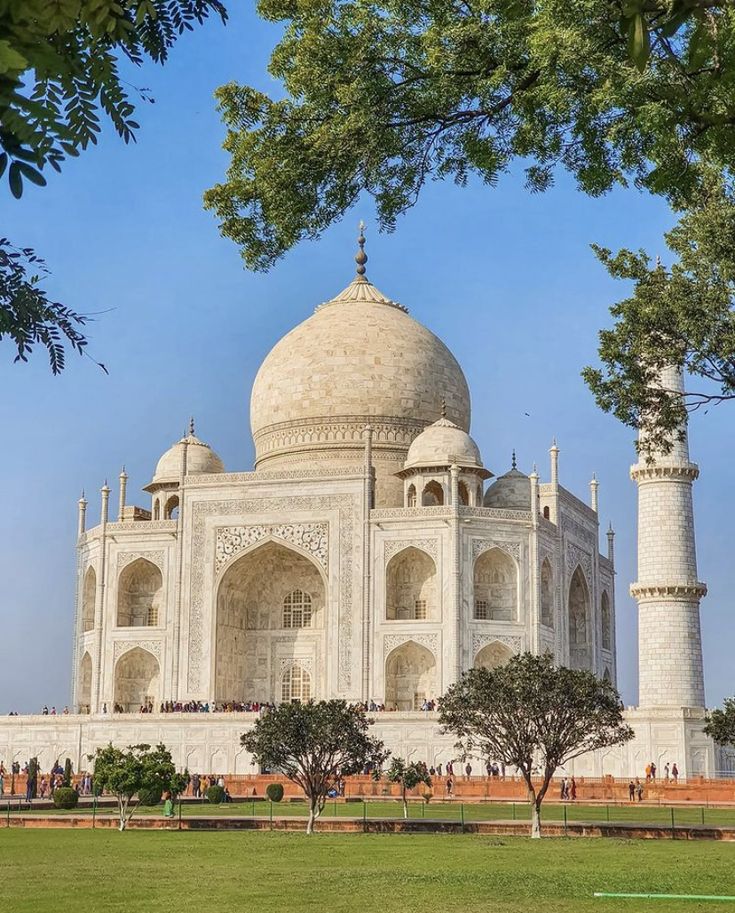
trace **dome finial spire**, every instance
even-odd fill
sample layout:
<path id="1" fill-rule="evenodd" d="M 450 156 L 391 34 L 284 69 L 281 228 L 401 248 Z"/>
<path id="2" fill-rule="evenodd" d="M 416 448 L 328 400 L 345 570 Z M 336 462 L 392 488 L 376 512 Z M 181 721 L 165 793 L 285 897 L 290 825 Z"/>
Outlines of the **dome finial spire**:
<path id="1" fill-rule="evenodd" d="M 446 402 L 445 398 L 442 398 L 441 403 L 441 416 L 442 418 L 446 418 L 447 412 Z"/>
<path id="2" fill-rule="evenodd" d="M 188 432 L 190 436 L 195 436 L 195 427 L 194 416 L 190 417 L 189 426 L 189 430 Z"/>
<path id="3" fill-rule="evenodd" d="M 357 264 L 356 272 L 357 276 L 357 281 L 367 282 L 368 281 L 365 275 L 366 271 L 365 265 L 368 259 L 367 255 L 364 250 L 366 240 L 364 235 L 365 223 L 361 220 L 359 224 L 359 229 L 360 233 L 358 239 L 359 250 L 355 256 L 355 260 Z"/>
<path id="4" fill-rule="evenodd" d="M 517 469 L 517 464 L 515 447 L 512 451 L 512 469 L 515 470 Z"/>

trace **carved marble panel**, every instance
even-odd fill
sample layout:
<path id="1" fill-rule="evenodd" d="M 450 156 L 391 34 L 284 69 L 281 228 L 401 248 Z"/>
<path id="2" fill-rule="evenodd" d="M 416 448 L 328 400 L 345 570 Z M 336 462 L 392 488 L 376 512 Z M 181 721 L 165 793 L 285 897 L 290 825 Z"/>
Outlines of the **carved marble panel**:
<path id="1" fill-rule="evenodd" d="M 420 539 L 396 540 L 391 540 L 384 542 L 384 563 L 387 564 L 394 555 L 406 548 L 413 547 L 425 552 L 432 557 L 435 562 L 437 561 L 439 540 L 435 538 L 422 538 Z"/>
<path id="2" fill-rule="evenodd" d="M 150 653 L 160 660 L 162 646 L 160 641 L 146 640 L 129 640 L 125 641 L 115 641 L 113 653 L 113 665 L 125 653 L 132 649 L 138 647 Z"/>
<path id="3" fill-rule="evenodd" d="M 581 567 L 586 577 L 588 585 L 591 586 L 593 571 L 592 558 L 591 554 L 573 543 L 566 543 L 565 560 L 567 570 L 572 574 L 578 565 Z"/>
<path id="4" fill-rule="evenodd" d="M 473 632 L 472 639 L 472 657 L 476 656 L 479 651 L 486 646 L 494 642 L 498 642 L 508 647 L 516 653 L 520 653 L 522 649 L 523 640 L 521 636 L 508 635 L 487 633 L 483 632 Z"/>
<path id="5" fill-rule="evenodd" d="M 149 561 L 158 567 L 162 572 L 164 562 L 165 552 L 161 550 L 153 551 L 141 551 L 119 552 L 117 556 L 117 569 L 118 573 L 129 564 L 138 559 L 142 558 Z"/>
<path id="6" fill-rule="evenodd" d="M 520 564 L 522 547 L 520 542 L 509 542 L 501 540 L 481 539 L 472 539 L 472 556 L 473 562 L 483 553 L 493 548 L 498 548 L 504 551 L 512 557 Z"/>
<path id="7" fill-rule="evenodd" d="M 413 634 L 406 633 L 402 634 L 389 634 L 384 636 L 383 643 L 384 659 L 396 648 L 408 642 L 412 641 L 430 650 L 435 657 L 437 656 L 438 639 L 438 635 L 434 633 L 421 633 Z"/>
<path id="8" fill-rule="evenodd" d="M 217 529 L 215 551 L 215 570 L 216 574 L 236 554 L 267 538 L 272 537 L 297 546 L 313 556 L 326 571 L 328 562 L 328 523 L 323 522 L 303 523 L 225 527 Z"/>

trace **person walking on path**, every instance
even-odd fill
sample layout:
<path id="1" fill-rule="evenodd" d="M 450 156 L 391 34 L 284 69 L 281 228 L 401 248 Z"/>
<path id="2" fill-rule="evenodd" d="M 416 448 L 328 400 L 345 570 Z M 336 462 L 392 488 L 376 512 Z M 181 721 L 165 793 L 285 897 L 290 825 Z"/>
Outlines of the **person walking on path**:
<path id="1" fill-rule="evenodd" d="M 673 779 L 675 783 L 678 781 L 679 773 L 679 771 L 676 763 L 674 762 L 671 770 Z"/>
<path id="2" fill-rule="evenodd" d="M 651 780 L 655 780 L 657 768 L 655 762 L 652 761 L 650 765 L 651 775 Z"/>
<path id="3" fill-rule="evenodd" d="M 668 762 L 665 764 L 664 771 L 664 777 L 667 782 L 670 778 L 670 770 Z"/>
<path id="4" fill-rule="evenodd" d="M 577 788 L 576 781 L 574 777 L 571 778 L 570 793 L 570 797 L 572 801 L 575 801 L 577 797 Z"/>
<path id="5" fill-rule="evenodd" d="M 636 778 L 636 791 L 637 797 L 639 802 L 642 802 L 643 796 L 643 786 L 640 779 Z"/>
<path id="6" fill-rule="evenodd" d="M 447 796 L 451 798 L 453 794 L 452 792 L 453 788 L 453 781 L 451 776 L 448 776 L 446 782 L 446 790 Z"/>
<path id="7" fill-rule="evenodd" d="M 629 794 L 629 802 L 635 802 L 636 790 L 635 782 L 631 779 L 628 786 Z"/>
<path id="8" fill-rule="evenodd" d="M 465 767 L 465 779 L 468 780 L 471 778 L 472 770 L 472 766 L 470 762 L 468 761 Z"/>

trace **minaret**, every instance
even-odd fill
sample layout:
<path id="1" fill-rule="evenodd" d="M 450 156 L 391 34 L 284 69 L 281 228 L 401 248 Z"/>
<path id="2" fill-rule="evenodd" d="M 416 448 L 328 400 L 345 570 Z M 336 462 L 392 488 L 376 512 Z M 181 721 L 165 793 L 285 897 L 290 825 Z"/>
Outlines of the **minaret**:
<path id="1" fill-rule="evenodd" d="M 700 600 L 706 593 L 706 586 L 698 581 L 697 572 L 691 484 L 699 475 L 698 466 L 690 461 L 685 427 L 682 439 L 677 436 L 669 453 L 642 453 L 637 464 L 631 468 L 631 477 L 638 485 L 638 580 L 630 589 L 639 606 L 639 704 L 641 708 L 662 707 L 704 707 L 704 686 L 699 607 Z M 684 393 L 682 372 L 674 366 L 661 371 L 661 384 L 666 389 Z"/>

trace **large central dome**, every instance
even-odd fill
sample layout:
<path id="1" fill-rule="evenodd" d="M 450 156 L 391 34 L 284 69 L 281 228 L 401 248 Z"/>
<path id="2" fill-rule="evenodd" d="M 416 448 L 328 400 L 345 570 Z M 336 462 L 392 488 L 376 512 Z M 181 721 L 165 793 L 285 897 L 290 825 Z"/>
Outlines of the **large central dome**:
<path id="1" fill-rule="evenodd" d="M 331 463 L 359 463 L 362 458 L 367 423 L 373 428 L 373 449 L 377 480 L 377 503 L 391 503 L 400 495 L 400 483 L 388 477 L 400 469 L 411 441 L 438 418 L 444 400 L 448 419 L 467 432 L 470 426 L 470 399 L 466 380 L 456 359 L 438 337 L 408 315 L 406 309 L 386 297 L 364 277 L 365 252 L 358 253 L 358 274 L 354 281 L 332 300 L 318 307 L 315 313 L 280 340 L 265 359 L 254 381 L 251 400 L 251 424 L 256 450 L 256 468 L 264 470 L 282 468 L 320 468 Z"/>

